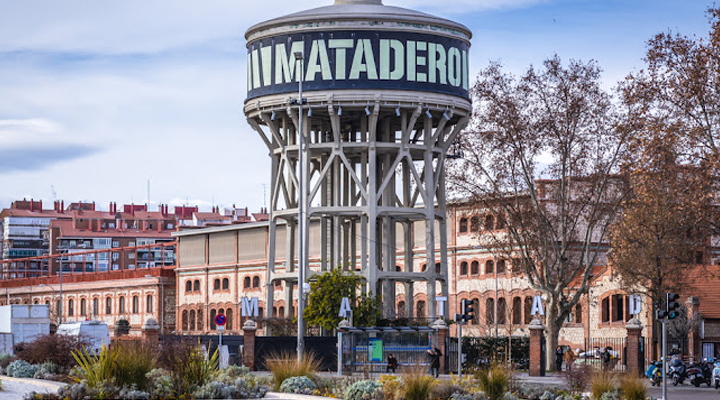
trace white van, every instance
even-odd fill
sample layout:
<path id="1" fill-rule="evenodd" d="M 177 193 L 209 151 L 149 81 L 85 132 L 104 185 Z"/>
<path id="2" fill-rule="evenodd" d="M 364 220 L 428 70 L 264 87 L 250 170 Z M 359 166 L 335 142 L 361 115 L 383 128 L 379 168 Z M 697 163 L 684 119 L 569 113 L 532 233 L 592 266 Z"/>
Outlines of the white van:
<path id="1" fill-rule="evenodd" d="M 79 321 L 75 322 L 65 322 L 58 327 L 56 334 L 60 334 L 65 335 L 85 338 L 90 342 L 89 351 L 93 351 L 96 355 L 100 352 L 103 345 L 107 347 L 110 346 L 110 336 L 107 324 L 97 321 Z"/>

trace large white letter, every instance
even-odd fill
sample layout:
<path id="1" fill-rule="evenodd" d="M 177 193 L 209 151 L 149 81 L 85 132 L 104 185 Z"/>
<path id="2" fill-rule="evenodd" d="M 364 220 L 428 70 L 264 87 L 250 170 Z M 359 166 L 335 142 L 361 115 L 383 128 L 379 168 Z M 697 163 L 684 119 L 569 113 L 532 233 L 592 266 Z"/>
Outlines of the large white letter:
<path id="1" fill-rule="evenodd" d="M 382 39 L 380 42 L 380 79 L 400 80 L 404 75 L 404 57 L 405 57 L 403 44 L 399 40 L 393 39 Z M 392 57 L 391 56 L 391 49 L 394 56 L 394 69 L 390 70 Z"/>
<path id="2" fill-rule="evenodd" d="M 285 43 L 280 43 L 275 46 L 275 84 L 290 83 L 295 79 L 299 79 L 301 76 L 300 63 L 295 62 L 294 53 L 297 52 L 303 52 L 304 48 L 304 44 L 303 40 L 298 42 L 293 42 L 289 53 L 287 52 Z"/>
<path id="3" fill-rule="evenodd" d="M 258 317 L 259 312 L 258 311 L 258 298 L 254 297 L 250 299 L 243 297 L 241 301 L 241 315 L 244 317 Z"/>
<path id="4" fill-rule="evenodd" d="M 347 297 L 343 297 L 341 303 L 340 311 L 339 312 L 339 316 L 343 318 L 347 318 L 349 313 L 352 311 L 350 305 L 349 299 Z"/>
<path id="5" fill-rule="evenodd" d="M 543 316 L 544 314 L 543 306 L 542 301 L 542 296 L 537 295 L 533 297 L 533 303 L 531 311 L 531 315 L 538 315 Z"/>
<path id="6" fill-rule="evenodd" d="M 357 41 L 351 69 L 349 79 L 354 80 L 359 79 L 360 73 L 365 71 L 368 79 L 374 80 L 378 79 L 377 71 L 370 39 L 361 39 Z"/>
<path id="7" fill-rule="evenodd" d="M 308 61 L 305 81 L 315 81 L 315 76 L 319 71 L 322 75 L 322 80 L 332 80 L 331 72 L 326 45 L 324 40 L 314 40 L 311 49 Z"/>
<path id="8" fill-rule="evenodd" d="M 439 82 L 442 84 L 447 84 L 446 52 L 444 46 L 438 43 L 429 43 L 428 53 L 429 51 L 429 82 L 436 83 L 438 80 L 436 76 L 439 71 Z"/>
<path id="9" fill-rule="evenodd" d="M 336 49 L 335 54 L 336 71 L 335 78 L 338 80 L 346 80 L 346 48 L 353 48 L 353 39 L 329 39 L 328 46 L 332 49 Z"/>

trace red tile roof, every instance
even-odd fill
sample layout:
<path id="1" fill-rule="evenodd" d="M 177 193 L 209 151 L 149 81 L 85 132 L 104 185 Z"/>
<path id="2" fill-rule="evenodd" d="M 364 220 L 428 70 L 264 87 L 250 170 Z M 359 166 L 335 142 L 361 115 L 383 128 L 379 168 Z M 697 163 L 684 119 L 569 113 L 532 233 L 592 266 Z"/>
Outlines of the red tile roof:
<path id="1" fill-rule="evenodd" d="M 720 296 L 717 295 L 720 293 L 720 266 L 714 265 L 707 265 L 705 266 L 699 266 L 690 271 L 688 275 L 688 281 L 689 290 L 685 293 L 681 293 L 680 301 L 684 303 L 688 296 L 696 296 L 700 300 L 699 311 L 705 319 L 720 319 Z"/>
<path id="2" fill-rule="evenodd" d="M 110 229 L 106 228 L 99 231 L 94 231 L 87 229 L 77 229 L 72 227 L 72 221 L 66 220 L 56 221 L 52 225 L 60 229 L 60 237 L 63 238 L 144 238 L 165 238 L 170 239 L 173 230 L 166 230 L 159 232 L 156 230 L 149 230 L 143 231 L 139 229 L 127 229 L 123 231 L 116 229 Z"/>

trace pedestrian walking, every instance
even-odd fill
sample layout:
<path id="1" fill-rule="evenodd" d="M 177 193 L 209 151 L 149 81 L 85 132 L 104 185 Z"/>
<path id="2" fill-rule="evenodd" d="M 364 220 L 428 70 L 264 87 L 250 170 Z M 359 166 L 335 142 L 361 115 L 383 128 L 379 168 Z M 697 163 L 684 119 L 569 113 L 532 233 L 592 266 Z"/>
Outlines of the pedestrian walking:
<path id="1" fill-rule="evenodd" d="M 430 374 L 436 378 L 439 376 L 440 362 L 440 357 L 442 356 L 442 352 L 436 347 L 432 347 L 434 348 L 428 350 L 428 355 L 430 359 Z"/>
<path id="2" fill-rule="evenodd" d="M 565 363 L 567 372 L 572 370 L 572 366 L 574 363 L 577 356 L 577 355 L 570 347 L 564 354 L 563 359 Z M 577 352 L 579 353 L 579 348 Z"/>

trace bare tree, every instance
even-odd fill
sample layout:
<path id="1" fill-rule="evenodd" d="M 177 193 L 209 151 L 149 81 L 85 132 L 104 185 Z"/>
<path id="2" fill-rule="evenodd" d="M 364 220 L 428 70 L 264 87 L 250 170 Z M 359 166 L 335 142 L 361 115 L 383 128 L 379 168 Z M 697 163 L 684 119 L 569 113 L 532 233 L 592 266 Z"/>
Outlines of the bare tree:
<path id="1" fill-rule="evenodd" d="M 454 161 L 448 172 L 450 185 L 455 195 L 476 202 L 488 213 L 504 221 L 502 229 L 483 230 L 477 235 L 483 245 L 508 259 L 516 258 L 513 269 L 523 272 L 533 288 L 543 293 L 546 304 L 547 348 L 554 349 L 557 345 L 559 332 L 566 318 L 588 289 L 588 281 L 593 266 L 603 264 L 609 226 L 626 194 L 626 183 L 617 175 L 628 135 L 614 128 L 616 117 L 610 96 L 600 88 L 600 69 L 595 62 L 570 61 L 566 68 L 556 56 L 545 61 L 540 69 L 530 68 L 519 80 L 503 72 L 499 64 L 493 63 L 480 74 L 473 91 L 476 106 L 472 124 L 460 138 L 464 158 Z M 552 352 L 547 352 L 548 365 L 552 366 Z M 565 295 L 570 285 L 574 288 L 572 294 Z"/>

